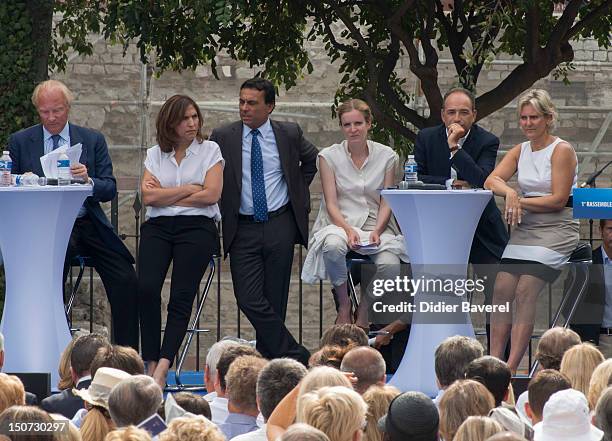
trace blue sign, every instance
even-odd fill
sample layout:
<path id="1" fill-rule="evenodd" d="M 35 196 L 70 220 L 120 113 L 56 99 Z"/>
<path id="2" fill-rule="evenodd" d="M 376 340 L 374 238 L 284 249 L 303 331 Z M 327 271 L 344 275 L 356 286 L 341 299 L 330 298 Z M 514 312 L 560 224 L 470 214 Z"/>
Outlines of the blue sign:
<path id="1" fill-rule="evenodd" d="M 612 188 L 577 188 L 573 190 L 573 217 L 577 219 L 612 219 Z"/>

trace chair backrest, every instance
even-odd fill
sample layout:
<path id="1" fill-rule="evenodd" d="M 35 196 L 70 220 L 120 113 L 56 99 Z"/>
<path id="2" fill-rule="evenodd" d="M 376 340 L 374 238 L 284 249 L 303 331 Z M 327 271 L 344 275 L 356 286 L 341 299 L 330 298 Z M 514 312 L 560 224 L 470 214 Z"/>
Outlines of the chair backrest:
<path id="1" fill-rule="evenodd" d="M 46 398 L 51 395 L 51 374 L 47 372 L 43 373 L 20 373 L 8 373 L 6 374 L 17 376 L 22 382 L 26 391 L 37 395 L 39 404 L 44 398 Z"/>

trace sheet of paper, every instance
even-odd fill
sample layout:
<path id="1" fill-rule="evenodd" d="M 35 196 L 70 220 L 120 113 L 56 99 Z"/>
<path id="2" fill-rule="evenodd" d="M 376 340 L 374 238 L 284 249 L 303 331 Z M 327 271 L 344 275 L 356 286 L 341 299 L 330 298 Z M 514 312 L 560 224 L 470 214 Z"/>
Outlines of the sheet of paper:
<path id="1" fill-rule="evenodd" d="M 57 163 L 59 157 L 62 153 L 66 153 L 70 160 L 71 166 L 78 163 L 80 159 L 82 151 L 82 144 L 80 143 L 71 146 L 62 146 L 45 155 L 40 158 L 41 164 L 44 174 L 48 178 L 58 178 Z"/>

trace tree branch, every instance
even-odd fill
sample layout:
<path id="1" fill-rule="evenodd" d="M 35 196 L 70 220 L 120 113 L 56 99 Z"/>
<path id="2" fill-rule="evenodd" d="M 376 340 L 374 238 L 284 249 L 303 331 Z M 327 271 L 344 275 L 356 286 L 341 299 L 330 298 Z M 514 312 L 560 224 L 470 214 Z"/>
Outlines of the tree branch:
<path id="1" fill-rule="evenodd" d="M 590 11 L 579 21 L 566 33 L 566 40 L 568 41 L 572 39 L 584 29 L 587 28 L 597 20 L 606 15 L 612 13 L 612 0 L 608 0 L 596 8 Z"/>
<path id="2" fill-rule="evenodd" d="M 579 11 L 579 9 L 582 3 L 582 0 L 572 0 L 566 4 L 563 14 L 557 22 L 550 35 L 546 47 L 549 48 L 553 48 L 560 47 L 562 42 L 568 41 L 567 34 L 571 28 Z"/>

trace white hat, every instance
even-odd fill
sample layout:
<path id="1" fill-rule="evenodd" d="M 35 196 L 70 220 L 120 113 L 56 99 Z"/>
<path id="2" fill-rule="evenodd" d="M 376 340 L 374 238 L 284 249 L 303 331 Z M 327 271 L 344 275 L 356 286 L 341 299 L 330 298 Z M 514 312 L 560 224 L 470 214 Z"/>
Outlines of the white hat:
<path id="1" fill-rule="evenodd" d="M 560 441 L 564 440 L 573 441 L 598 441 L 602 439 L 604 433 L 590 423 L 589 409 L 587 401 L 583 393 L 573 389 L 566 389 L 552 394 L 548 401 L 545 403 L 543 411 L 543 420 L 534 426 L 534 441 Z"/>
<path id="2" fill-rule="evenodd" d="M 93 405 L 99 406 L 108 409 L 108 397 L 113 387 L 121 381 L 132 376 L 131 375 L 121 370 L 108 367 L 102 367 L 97 370 L 93 379 L 88 389 L 80 389 L 82 390 L 73 389 L 73 393 L 79 396 L 85 401 Z"/>

